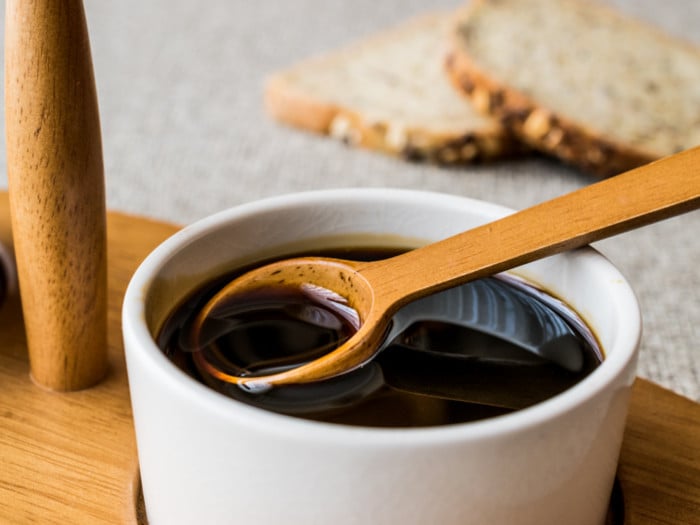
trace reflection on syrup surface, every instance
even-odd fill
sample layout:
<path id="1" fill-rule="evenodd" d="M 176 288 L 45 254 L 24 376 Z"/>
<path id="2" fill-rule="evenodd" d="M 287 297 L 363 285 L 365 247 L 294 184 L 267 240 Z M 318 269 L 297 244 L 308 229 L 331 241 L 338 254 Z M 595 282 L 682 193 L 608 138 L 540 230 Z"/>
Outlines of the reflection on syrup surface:
<path id="1" fill-rule="evenodd" d="M 216 307 L 202 327 L 202 332 L 193 337 L 192 321 L 202 307 L 232 276 L 202 288 L 172 313 L 160 334 L 159 343 L 165 354 L 183 371 L 227 396 L 268 410 L 309 419 L 351 425 L 386 427 L 410 427 L 452 424 L 492 417 L 530 406 L 566 390 L 591 372 L 600 363 L 595 350 L 584 337 L 579 338 L 584 364 L 578 371 L 571 371 L 502 339 L 465 327 L 442 322 L 416 322 L 405 330 L 371 362 L 342 376 L 311 384 L 279 386 L 262 393 L 247 392 L 226 380 L 226 375 L 256 375 L 298 365 L 321 356 L 339 345 L 357 330 L 357 322 L 346 310 L 292 288 L 284 287 L 239 296 Z M 335 251 L 321 255 L 368 260 L 389 256 L 399 252 L 368 250 Z M 194 348 L 191 342 L 196 339 L 201 344 Z M 527 300 L 540 301 L 534 294 Z"/>

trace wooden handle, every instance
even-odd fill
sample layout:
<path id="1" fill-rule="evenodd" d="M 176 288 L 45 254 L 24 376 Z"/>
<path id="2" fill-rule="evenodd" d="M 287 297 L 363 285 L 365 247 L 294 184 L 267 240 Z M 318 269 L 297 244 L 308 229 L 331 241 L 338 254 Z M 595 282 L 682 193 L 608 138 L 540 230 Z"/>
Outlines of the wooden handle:
<path id="1" fill-rule="evenodd" d="M 390 305 L 404 303 L 413 297 L 446 288 L 455 284 L 515 267 L 552 254 L 582 246 L 589 243 L 689 211 L 700 208 L 700 146 L 698 146 L 510 215 L 502 219 L 393 258 L 364 264 L 359 270 L 374 284 L 375 295 Z"/>
<path id="2" fill-rule="evenodd" d="M 5 83 L 6 128 L 9 189 L 13 232 L 32 377 L 39 384 L 50 389 L 64 391 L 81 389 L 99 381 L 106 372 L 106 221 L 101 139 L 95 87 L 84 11 L 81 0 L 6 0 Z"/>

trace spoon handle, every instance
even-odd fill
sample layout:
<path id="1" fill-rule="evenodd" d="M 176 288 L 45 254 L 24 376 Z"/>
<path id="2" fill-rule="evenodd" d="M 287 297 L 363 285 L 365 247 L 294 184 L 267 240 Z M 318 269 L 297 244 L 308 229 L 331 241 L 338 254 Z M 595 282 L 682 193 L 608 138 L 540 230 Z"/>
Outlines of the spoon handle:
<path id="1" fill-rule="evenodd" d="M 578 190 L 422 248 L 382 261 L 367 263 L 359 269 L 374 284 L 376 297 L 382 297 L 389 310 L 406 303 L 419 294 L 437 291 L 474 279 L 515 267 L 549 255 L 577 247 L 698 208 L 700 204 L 700 147 L 696 147 Z"/>
<path id="2" fill-rule="evenodd" d="M 96 94 L 85 18 L 81 0 L 6 0 L 5 81 L 6 130 L 9 189 L 13 232 L 32 377 L 38 384 L 53 390 L 75 390 L 95 384 L 105 374 L 107 363 L 106 324 L 106 219 L 101 140 Z"/>

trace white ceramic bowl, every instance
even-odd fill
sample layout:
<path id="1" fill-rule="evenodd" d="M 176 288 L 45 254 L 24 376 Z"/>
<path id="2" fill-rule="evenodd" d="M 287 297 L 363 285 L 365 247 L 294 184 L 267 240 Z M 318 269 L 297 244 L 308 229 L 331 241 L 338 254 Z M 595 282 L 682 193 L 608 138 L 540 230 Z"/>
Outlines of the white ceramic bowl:
<path id="1" fill-rule="evenodd" d="M 618 460 L 641 331 L 638 303 L 627 282 L 609 261 L 589 247 L 520 267 L 514 272 L 553 291 L 577 310 L 595 332 L 607 356 L 601 366 L 576 386 L 544 402 L 512 414 L 472 423 L 413 429 L 360 428 L 307 421 L 260 410 L 225 397 L 182 373 L 162 354 L 153 337 L 172 308 L 210 276 L 274 255 L 288 254 L 310 246 L 348 245 L 348 239 L 373 238 L 377 244 L 403 246 L 436 240 L 510 213 L 507 209 L 479 201 L 433 193 L 388 189 L 345 189 L 288 195 L 236 207 L 197 222 L 165 241 L 140 266 L 129 285 L 123 305 L 123 330 L 146 509 L 151 525 L 188 523 L 325 524 L 457 524 L 600 524 L 604 521 Z"/>

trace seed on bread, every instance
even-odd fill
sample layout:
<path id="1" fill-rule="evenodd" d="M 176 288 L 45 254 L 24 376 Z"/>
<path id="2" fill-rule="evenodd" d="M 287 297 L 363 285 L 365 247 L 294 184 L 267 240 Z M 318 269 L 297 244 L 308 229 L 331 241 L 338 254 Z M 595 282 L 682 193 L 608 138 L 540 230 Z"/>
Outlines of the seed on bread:
<path id="1" fill-rule="evenodd" d="M 534 109 L 525 120 L 522 129 L 523 133 L 529 137 L 536 140 L 544 138 L 552 129 L 552 118 L 550 113 L 543 109 Z"/>
<path id="2" fill-rule="evenodd" d="M 339 114 L 334 117 L 329 127 L 329 135 L 336 138 L 349 145 L 358 145 L 361 141 L 361 133 L 357 128 L 353 127 L 349 118 L 345 115 Z"/>
<path id="3" fill-rule="evenodd" d="M 387 127 L 385 137 L 387 143 L 389 147 L 394 149 L 397 151 L 402 151 L 408 145 L 408 136 L 406 131 L 403 126 L 395 124 L 389 124 Z"/>

